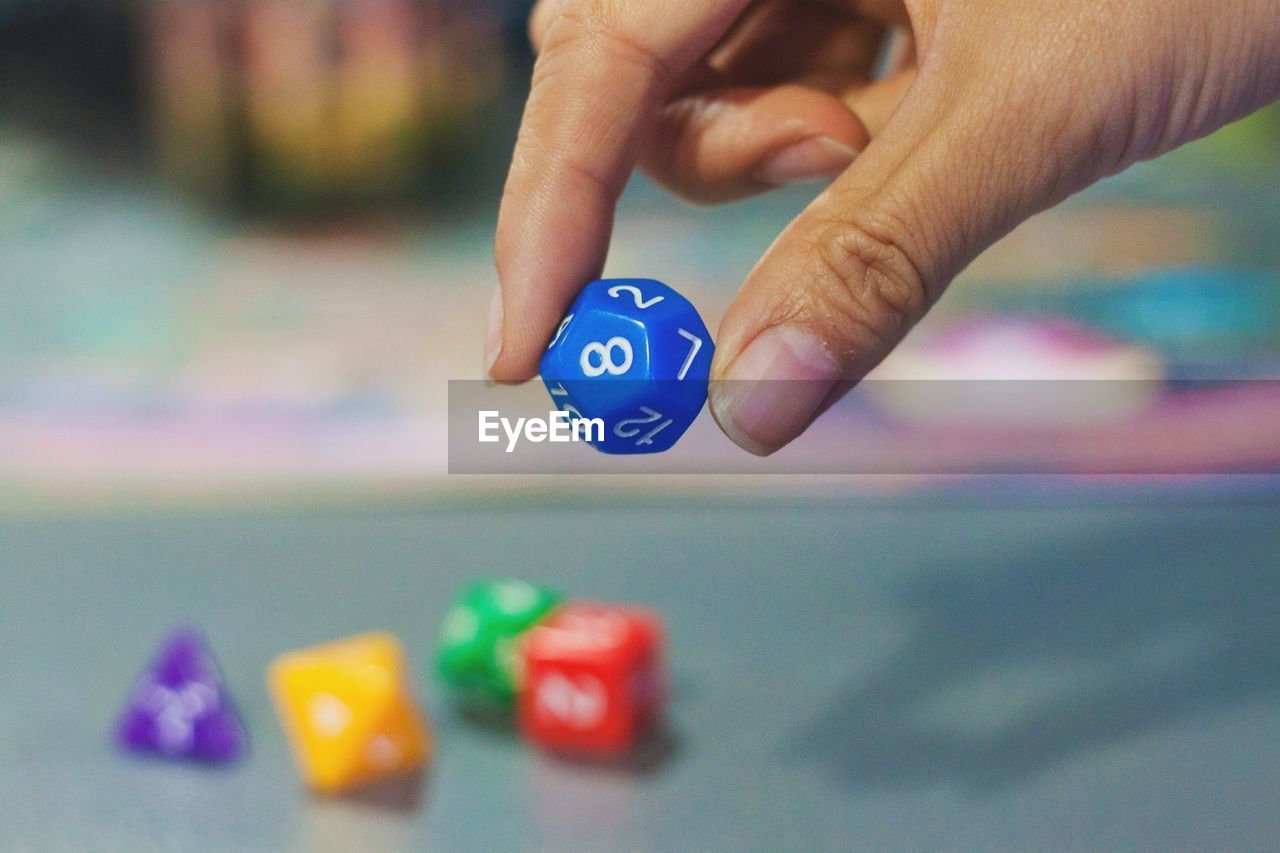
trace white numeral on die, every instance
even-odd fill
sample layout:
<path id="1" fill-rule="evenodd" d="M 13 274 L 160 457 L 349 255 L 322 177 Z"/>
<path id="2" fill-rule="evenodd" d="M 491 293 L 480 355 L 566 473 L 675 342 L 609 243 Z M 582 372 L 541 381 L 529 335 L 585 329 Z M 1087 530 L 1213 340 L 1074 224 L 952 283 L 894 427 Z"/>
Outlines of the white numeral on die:
<path id="1" fill-rule="evenodd" d="M 613 375 L 624 375 L 633 364 L 633 351 L 631 343 L 624 337 L 614 337 L 605 342 L 591 342 L 584 347 L 580 356 L 580 366 L 587 377 L 598 377 L 606 373 Z M 614 361 L 614 351 L 621 352 L 621 361 Z M 594 363 L 593 355 L 598 356 L 599 364 Z"/>
<path id="2" fill-rule="evenodd" d="M 636 446 L 648 445 L 653 443 L 653 437 L 673 423 L 673 419 L 662 420 L 664 416 L 660 413 L 646 406 L 641 406 L 640 409 L 647 417 L 639 418 L 623 419 L 614 426 L 614 434 L 622 438 L 631 438 L 640 434 L 641 430 L 638 425 L 647 425 L 662 421 L 659 425 L 636 441 Z"/>
<path id="3" fill-rule="evenodd" d="M 640 309 L 645 309 L 663 301 L 665 297 L 661 295 L 657 296 L 645 301 L 642 293 L 639 288 L 632 285 L 615 285 L 607 291 L 610 296 L 619 299 L 622 292 L 627 292 L 631 293 L 636 307 Z"/>
<path id="4" fill-rule="evenodd" d="M 607 708 L 607 699 L 604 685 L 599 678 L 588 674 L 579 675 L 575 680 L 562 674 L 553 672 L 539 681 L 535 700 L 537 711 L 543 715 L 553 717 L 563 723 L 578 729 L 589 729 L 599 725 L 603 721 Z"/>
<path id="5" fill-rule="evenodd" d="M 700 337 L 693 334 L 682 328 L 678 328 L 678 333 L 683 337 L 691 342 L 692 346 L 677 376 L 677 380 L 683 380 L 688 372 L 703 343 Z"/>
<path id="6" fill-rule="evenodd" d="M 549 344 L 548 349 L 555 346 L 560 340 L 565 330 L 574 317 L 574 314 L 570 314 L 563 318 L 563 319 L 557 330 L 555 335 Z"/>

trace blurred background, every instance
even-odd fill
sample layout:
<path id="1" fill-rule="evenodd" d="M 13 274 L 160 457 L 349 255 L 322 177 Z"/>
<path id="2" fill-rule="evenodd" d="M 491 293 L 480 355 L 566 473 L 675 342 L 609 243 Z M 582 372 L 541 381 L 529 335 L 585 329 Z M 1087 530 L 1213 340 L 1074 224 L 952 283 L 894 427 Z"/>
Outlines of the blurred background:
<path id="1" fill-rule="evenodd" d="M 0 0 L 0 506 L 108 500 L 124 495 L 238 500 L 247 495 L 416 493 L 441 488 L 502 489 L 501 478 L 461 484 L 446 479 L 447 379 L 479 379 L 482 325 L 492 284 L 491 239 L 500 190 L 530 74 L 522 0 Z M 886 370 L 891 377 L 983 377 L 1010 360 L 1054 376 L 1136 380 L 1134 396 L 1054 469 L 1089 471 L 1088 448 L 1106 445 L 1111 434 L 1184 436 L 1156 443 L 1154 470 L 1196 468 L 1214 426 L 1239 418 L 1268 426 L 1218 440 L 1213 459 L 1235 470 L 1271 470 L 1279 460 L 1280 397 L 1271 383 L 1179 393 L 1178 379 L 1280 378 L 1280 111 L 1272 108 L 1163 159 L 1134 168 L 1025 225 L 974 264 Z M 814 192 L 804 187 L 709 211 L 682 205 L 637 177 L 624 196 L 609 273 L 660 277 L 688 294 L 714 329 L 727 302 L 763 249 Z M 851 436 L 880 435 L 890 421 L 908 457 L 918 445 L 961 463 L 1000 416 L 949 445 L 916 401 L 880 400 L 838 408 L 788 453 L 818 459 Z M 856 491 L 905 487 L 893 477 L 844 479 L 828 486 Z M 732 451 L 706 417 L 685 443 Z M 1040 459 L 1061 449 L 1060 431 L 1026 452 Z M 1248 488 L 1271 488 L 1272 478 L 1250 478 Z"/>
<path id="2" fill-rule="evenodd" d="M 765 463 L 734 448 L 705 413 L 673 451 L 640 466 L 710 459 L 721 475 L 559 477 L 448 475 L 449 381 L 479 379 L 497 203 L 531 70 L 520 0 L 0 0 L 0 650 L 0 843 L 23 849 L 1078 849 L 1273 849 L 1278 832 L 1280 523 L 1280 111 L 1273 108 L 1106 182 L 1025 224 L 975 262 L 863 393 L 834 408 L 799 441 Z M 648 773 L 585 768 L 534 755 L 514 738 L 454 714 L 427 673 L 444 607 L 461 584 L 504 573 L 584 597 L 649 604 L 664 615 L 671 632 L 673 755 Z M 401 812 L 312 799 L 299 790 L 261 676 L 277 653 L 379 626 L 403 638 L 440 745 L 424 807 Z M 204 627 L 252 731 L 253 757 L 228 774 L 123 760 L 107 746 L 111 720 L 153 642 L 179 620 Z M 717 209 L 694 209 L 634 178 L 622 200 L 608 273 L 661 278 L 691 298 L 712 330 L 752 264 L 816 190 L 805 186 Z M 1027 416 L 1001 394 L 940 407 L 932 379 L 1092 379 L 1107 405 L 1037 404 Z M 883 476 L 743 476 L 744 471 L 830 470 L 849 446 L 888 461 Z M 943 477 L 965 469 L 1069 472 L 1070 476 Z M 575 445 L 582 472 L 600 458 Z"/>

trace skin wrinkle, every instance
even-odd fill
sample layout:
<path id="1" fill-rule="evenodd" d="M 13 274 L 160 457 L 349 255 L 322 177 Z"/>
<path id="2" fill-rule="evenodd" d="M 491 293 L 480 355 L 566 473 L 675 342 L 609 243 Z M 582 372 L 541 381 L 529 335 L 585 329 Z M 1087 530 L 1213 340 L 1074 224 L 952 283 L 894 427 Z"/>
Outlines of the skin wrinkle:
<path id="1" fill-rule="evenodd" d="M 1221 74 L 1222 63 L 1211 60 L 1216 48 L 1216 43 L 1219 35 L 1216 29 L 1210 28 L 1205 31 L 1204 51 L 1192 75 L 1190 84 L 1184 83 L 1175 99 L 1175 104 L 1179 101 L 1185 102 L 1185 123 L 1176 137 L 1167 131 L 1166 139 L 1195 137 L 1201 134 L 1201 129 L 1211 124 L 1211 116 L 1220 112 L 1220 107 L 1210 103 L 1209 93 L 1225 89 L 1216 78 Z M 1234 109 L 1226 109 L 1225 113 L 1230 114 Z"/>
<path id="2" fill-rule="evenodd" d="M 548 31 L 548 48 L 554 47 L 568 55 L 573 55 L 580 61 L 582 56 L 598 56 L 610 62 L 630 62 L 640 66 L 653 81 L 653 88 L 662 92 L 680 76 L 662 56 L 633 37 L 591 16 L 581 15 L 566 9 Z M 585 41 L 594 51 L 574 51 L 576 41 Z M 566 34 L 557 42 L 556 36 L 562 32 Z"/>
<path id="3" fill-rule="evenodd" d="M 964 209 L 957 198 L 958 188 L 949 184 L 941 153 L 923 154 L 919 180 L 924 189 L 917 204 L 921 208 L 915 220 L 919 246 L 929 246 L 928 251 L 912 256 L 924 290 L 926 306 L 934 304 L 942 295 L 948 283 L 941 270 L 957 269 L 969 260 L 963 256 L 964 247 L 972 244 L 973 233 L 977 226 L 977 216 L 971 211 L 962 216 L 948 217 L 943 212 L 948 209 Z M 937 266 L 937 270 L 923 266 L 926 261 Z M 900 208 L 908 202 L 904 199 L 899 201 Z"/>
<path id="4" fill-rule="evenodd" d="M 1083 145 L 1096 138 L 1090 106 L 1068 96 L 1056 83 L 1066 72 L 1058 66 L 1070 66 L 1070 57 L 1081 48 L 1080 28 L 1064 25 L 1049 30 L 1046 36 L 1052 46 L 1026 60 L 1013 75 L 1002 78 L 1008 82 L 1003 89 L 973 101 L 973 112 L 960 122 L 960 135 L 953 131 L 946 135 L 953 145 L 965 129 L 982 128 L 982 135 L 958 146 L 964 151 L 983 150 L 995 139 L 1005 143 L 998 157 L 987 154 L 970 159 L 973 165 L 966 173 L 972 183 L 966 194 L 970 199 L 982 191 L 973 183 L 985 181 L 1001 188 L 1007 203 L 988 220 L 967 227 L 967 242 L 973 243 L 979 233 L 1005 232 L 1036 208 L 1040 198 L 1057 198 L 1080 186 L 1091 166 L 1080 167 L 1057 155 L 1058 150 L 1075 148 L 1074 144 L 1062 145 L 1063 140 L 1081 139 Z M 1023 132 L 1007 132 L 1013 126 L 1030 128 L 1036 135 L 1030 138 Z M 1028 124 L 1025 117 L 1040 116 L 1040 121 Z M 986 176 L 975 170 L 983 168 L 993 169 Z M 957 205 L 952 209 L 963 212 L 965 205 Z M 1054 41 L 1065 47 L 1053 50 Z"/>
<path id="5" fill-rule="evenodd" d="M 1280 23 L 1276 23 L 1280 15 L 1272 15 L 1268 18 L 1263 18 L 1261 10 L 1258 15 L 1261 20 L 1253 21 L 1248 30 L 1266 32 L 1269 23 L 1275 37 L 1267 44 L 1258 39 L 1251 42 L 1253 62 L 1248 63 L 1245 73 L 1258 83 L 1258 90 L 1245 103 L 1242 110 L 1256 109 L 1276 99 L 1280 99 L 1280 51 L 1275 50 L 1275 44 L 1280 38 Z"/>
<path id="6" fill-rule="evenodd" d="M 1280 50 L 1275 49 L 1275 41 L 1266 49 L 1255 40 L 1248 44 L 1254 61 L 1243 65 L 1236 73 L 1244 79 L 1243 94 L 1234 114 L 1241 115 L 1258 108 L 1280 97 Z M 1280 26 L 1273 20 L 1271 24 L 1276 31 L 1276 39 L 1280 42 Z M 1253 27 L 1265 31 L 1266 21 L 1253 22 Z M 1280 19 L 1280 11 L 1274 16 Z"/>
<path id="7" fill-rule="evenodd" d="M 1255 96 L 1250 83 L 1250 76 L 1246 74 L 1244 69 L 1228 63 L 1216 63 L 1220 77 L 1219 86 L 1222 90 L 1239 92 L 1238 96 L 1229 103 L 1224 111 L 1228 115 L 1239 113 Z M 1198 114 L 1202 118 L 1198 125 L 1202 127 L 1212 124 L 1216 114 L 1209 108 L 1220 101 L 1211 97 L 1209 87 L 1202 87 L 1200 101 L 1202 108 Z M 1244 33 L 1233 32 L 1222 35 L 1222 39 L 1226 44 L 1222 51 L 1229 55 L 1235 52 L 1248 49 Z M 1255 78 L 1252 85 L 1256 85 L 1260 78 Z"/>
<path id="8" fill-rule="evenodd" d="M 890 219 L 883 204 L 865 204 L 861 206 L 879 211 L 880 223 L 871 223 L 834 219 L 809 243 L 813 248 L 811 253 L 825 274 L 812 277 L 818 280 L 832 280 L 843 285 L 843 298 L 825 299 L 826 313 L 844 316 L 847 323 L 858 328 L 882 346 L 886 338 L 875 329 L 870 318 L 875 317 L 905 331 L 923 311 L 922 304 L 933 301 L 924 284 L 926 280 L 904 251 L 896 247 L 897 243 L 906 239 L 907 230 L 899 224 L 897 233 L 905 236 L 886 237 L 890 231 L 883 223 Z M 891 298 L 886 304 L 888 310 L 871 305 L 868 294 L 878 280 L 898 283 L 889 289 L 905 294 L 896 301 Z M 784 323 L 796 313 L 796 306 L 784 304 L 773 319 L 762 324 L 761 328 Z M 895 271 L 887 259 L 898 253 L 905 259 L 908 272 Z M 883 193 L 897 171 L 896 167 L 874 192 Z M 915 150 L 926 143 L 921 139 L 911 150 Z M 884 247 L 879 254 L 872 246 Z M 912 285 L 901 284 L 907 281 L 920 282 Z"/>
<path id="9" fill-rule="evenodd" d="M 603 116 L 623 116 L 657 102 L 658 92 L 648 92 L 630 102 L 613 102 L 603 108 L 597 102 L 577 97 L 563 100 L 557 106 L 566 119 L 538 133 L 521 147 L 528 149 L 542 149 L 536 158 L 539 162 L 553 158 L 559 159 L 579 153 L 586 157 L 597 156 L 611 150 L 634 151 L 639 149 L 639 142 L 630 136 L 623 121 L 617 120 L 601 122 Z M 575 92 L 588 88 L 594 77 L 578 67 L 566 63 L 565 68 L 547 68 L 541 80 L 535 80 L 531 101 L 552 95 L 567 88 Z M 577 77 L 573 84 L 564 85 L 556 78 L 560 73 Z M 589 125 L 594 132 L 588 132 Z"/>
<path id="10" fill-rule="evenodd" d="M 815 241 L 814 261 L 819 267 L 818 279 L 833 285 L 817 295 L 842 316 L 844 329 L 858 328 L 883 346 L 886 333 L 905 332 L 923 312 L 926 295 L 924 280 L 908 253 L 902 247 L 905 242 L 901 224 L 890 221 L 886 214 L 878 214 L 878 221 L 841 221 L 827 227 Z"/>
<path id="11" fill-rule="evenodd" d="M 1117 110 L 1114 115 L 1104 117 L 1099 135 L 1097 161 L 1102 164 L 1101 171 L 1106 175 L 1116 175 L 1133 163 L 1146 158 L 1145 152 L 1153 150 L 1157 145 L 1155 140 L 1167 124 L 1170 105 L 1163 101 L 1151 107 L 1141 107 L 1142 98 L 1138 83 L 1123 86 L 1117 82 L 1116 90 L 1127 94 L 1127 99 L 1120 102 L 1128 108 Z M 1117 153 L 1112 153 L 1105 143 L 1113 137 L 1120 140 Z M 1143 73 L 1131 72 L 1126 79 L 1137 81 L 1145 79 Z M 1146 77 L 1155 77 L 1155 70 L 1149 70 Z"/>
<path id="12" fill-rule="evenodd" d="M 1183 32 L 1182 39 L 1200 39 L 1200 53 L 1192 52 L 1181 65 L 1175 63 L 1158 71 L 1163 72 L 1157 79 L 1169 80 L 1168 84 L 1158 89 L 1160 97 L 1143 99 L 1149 104 L 1154 103 L 1163 106 L 1164 121 L 1158 125 L 1160 129 L 1146 150 L 1138 150 L 1137 159 L 1154 156 L 1169 149 L 1172 140 L 1186 138 L 1192 135 L 1191 130 L 1194 125 L 1197 102 L 1211 72 L 1209 58 L 1214 42 L 1214 31 L 1210 27 L 1199 31 Z"/>
<path id="13" fill-rule="evenodd" d="M 851 190 L 848 200 L 841 205 L 855 217 L 854 225 L 871 234 L 890 234 L 882 223 L 895 221 L 894 211 L 903 211 L 907 214 L 896 217 L 898 237 L 888 238 L 900 242 L 911 241 L 910 246 L 919 248 L 907 257 L 932 258 L 943 267 L 954 254 L 954 239 L 947 231 L 955 231 L 956 220 L 931 214 L 930 208 L 937 209 L 937 202 L 953 193 L 955 189 L 945 184 L 945 152 L 933 153 L 939 146 L 938 140 L 945 137 L 945 119 L 934 132 L 918 140 L 884 180 L 875 185 Z M 941 294 L 941 288 L 934 288 L 933 282 L 942 277 L 942 269 L 925 268 L 913 260 L 911 264 L 916 278 L 920 281 L 928 303 L 932 304 Z M 908 174 L 903 173 L 903 163 L 917 164 Z"/>

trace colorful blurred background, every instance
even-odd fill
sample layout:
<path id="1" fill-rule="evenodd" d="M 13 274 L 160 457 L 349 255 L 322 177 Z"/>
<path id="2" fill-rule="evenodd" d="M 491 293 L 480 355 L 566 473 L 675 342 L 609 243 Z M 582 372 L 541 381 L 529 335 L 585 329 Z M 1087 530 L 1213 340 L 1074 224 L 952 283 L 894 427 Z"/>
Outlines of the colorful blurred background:
<path id="1" fill-rule="evenodd" d="M 495 216 L 532 62 L 524 34 L 527 0 L 0 0 L 0 849 L 28 850 L 1275 849 L 1280 759 L 1280 522 L 1280 110 L 1272 108 L 1154 162 L 1141 164 L 1025 224 L 974 263 L 874 380 L 780 454 L 763 461 L 732 446 L 705 413 L 673 451 L 635 464 L 688 471 L 693 458 L 719 474 L 587 475 L 602 457 L 572 445 L 580 476 L 449 475 L 450 382 L 479 379 Z M 510 733 L 457 713 L 428 672 L 449 600 L 476 579 L 511 575 L 590 598 L 653 606 L 669 624 L 672 691 L 667 750 L 652 767 L 590 767 L 535 754 Z M 437 755 L 422 797 L 407 806 L 310 798 L 298 787 L 262 676 L 276 654 L 374 628 L 401 636 L 433 726 Z M 755 260 L 816 191 L 806 186 L 711 210 L 688 207 L 636 177 L 622 199 L 608 273 L 661 278 L 691 298 L 712 330 Z M 175 622 L 203 628 L 251 732 L 251 757 L 227 773 L 127 759 L 111 747 L 111 725 L 149 648 Z M 937 381 L 1086 382 L 1116 392 L 1084 411 L 1057 393 L 1026 411 L 1000 393 L 939 404 Z M 879 475 L 827 476 L 850 447 L 883 464 Z"/>
<path id="2" fill-rule="evenodd" d="M 277 496 L 377 495 L 524 487 L 525 481 L 447 477 L 447 380 L 479 378 L 482 322 L 492 284 L 491 239 L 499 196 L 532 61 L 524 36 L 525 0 L 0 0 L 0 507 L 142 499 L 220 501 Z M 1180 471 L 1210 460 L 1236 471 L 1274 471 L 1280 460 L 1278 385 L 1214 388 L 1212 381 L 1280 377 L 1280 112 L 1274 107 L 1155 162 L 1140 165 L 1024 225 L 970 268 L 886 370 L 886 376 L 934 378 L 939 357 L 978 378 L 990 347 L 1053 373 L 1083 342 L 1117 357 L 1077 361 L 1084 378 L 1160 381 L 1160 394 L 1141 397 L 1068 459 L 1048 460 L 1049 469 L 1088 472 L 1087 447 L 1103 447 L 1110 434 L 1183 436 L 1146 448 L 1152 470 Z M 755 259 L 815 191 L 804 187 L 714 210 L 694 209 L 636 177 L 624 195 L 608 272 L 662 278 L 690 296 L 712 328 Z M 819 459 L 853 436 L 869 441 L 894 421 L 900 454 L 922 446 L 960 463 L 984 440 L 980 425 L 950 446 L 935 424 L 912 424 L 919 411 L 882 401 L 874 416 L 862 400 L 837 409 L 780 458 Z M 911 488 L 918 477 L 832 478 L 817 487 L 854 491 Z M 736 453 L 704 417 L 686 452 Z M 599 478 L 591 488 L 652 489 L 652 480 Z M 1266 426 L 1211 441 L 1222 423 L 1238 418 Z M 1056 435 L 1024 452 L 1051 457 L 1063 444 Z M 1280 480 L 1267 475 L 1232 482 L 1272 491 Z"/>

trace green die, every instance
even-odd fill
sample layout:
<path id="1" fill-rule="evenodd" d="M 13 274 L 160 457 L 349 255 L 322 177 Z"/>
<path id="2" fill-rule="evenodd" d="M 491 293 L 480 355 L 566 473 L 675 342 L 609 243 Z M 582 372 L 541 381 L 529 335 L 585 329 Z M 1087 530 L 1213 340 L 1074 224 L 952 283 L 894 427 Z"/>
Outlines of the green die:
<path id="1" fill-rule="evenodd" d="M 516 643 L 519 637 L 543 617 L 563 599 L 559 593 L 518 580 L 501 580 L 478 583 L 468 588 L 448 612 L 443 621 L 437 658 L 437 668 L 442 681 L 467 701 L 506 705 L 514 700 L 518 687 L 518 665 Z"/>

